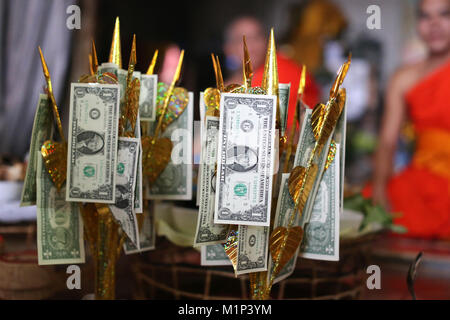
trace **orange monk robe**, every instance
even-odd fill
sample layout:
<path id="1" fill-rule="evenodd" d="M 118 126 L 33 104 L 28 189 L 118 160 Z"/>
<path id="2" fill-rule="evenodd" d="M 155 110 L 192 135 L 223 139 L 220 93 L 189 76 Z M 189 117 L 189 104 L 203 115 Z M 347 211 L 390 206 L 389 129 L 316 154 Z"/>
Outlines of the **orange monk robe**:
<path id="1" fill-rule="evenodd" d="M 391 213 L 401 213 L 401 217 L 395 219 L 395 223 L 403 225 L 408 229 L 407 236 L 427 238 L 433 238 L 450 239 L 450 63 L 447 64 L 423 79 L 409 90 L 405 96 L 409 116 L 413 123 L 417 138 L 415 150 L 412 161 L 405 170 L 391 178 L 387 187 L 388 198 L 391 206 Z M 363 193 L 368 198 L 371 193 L 371 186 L 367 186 Z"/>
<path id="2" fill-rule="evenodd" d="M 288 127 L 291 124 L 295 109 L 295 104 L 297 97 L 298 86 L 302 70 L 302 67 L 300 66 L 294 61 L 286 57 L 282 53 L 277 53 L 277 64 L 279 76 L 279 83 L 291 83 L 288 111 Z M 320 89 L 310 74 L 308 72 L 306 75 L 305 91 L 303 100 L 311 109 L 319 102 L 320 94 Z M 260 86 L 262 81 L 264 66 L 255 71 L 251 86 Z"/>

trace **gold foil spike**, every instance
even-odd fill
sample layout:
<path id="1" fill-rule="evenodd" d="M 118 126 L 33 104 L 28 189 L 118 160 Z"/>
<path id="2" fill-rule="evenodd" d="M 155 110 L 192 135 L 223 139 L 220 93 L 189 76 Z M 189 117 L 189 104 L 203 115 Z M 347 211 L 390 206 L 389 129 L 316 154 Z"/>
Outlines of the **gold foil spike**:
<path id="1" fill-rule="evenodd" d="M 261 87 L 266 91 L 268 95 L 278 95 L 278 83 L 279 85 L 278 76 L 276 49 L 274 35 L 274 31 L 272 27 L 270 34 L 270 36 L 266 54 L 266 57 L 262 82 Z"/>
<path id="2" fill-rule="evenodd" d="M 165 114 L 171 98 L 176 82 L 179 80 L 181 72 L 181 68 L 183 63 L 184 54 L 184 50 L 182 50 L 179 59 L 177 67 L 171 84 L 167 92 L 162 110 L 158 122 L 156 129 L 155 128 L 154 139 L 156 139 L 157 138 L 160 132 L 163 120 L 164 120 Z"/>
<path id="3" fill-rule="evenodd" d="M 93 65 L 92 56 L 90 53 L 88 56 L 89 60 L 90 74 L 91 76 L 95 75 L 93 68 Z"/>
<path id="4" fill-rule="evenodd" d="M 294 255 L 303 238 L 303 229 L 299 226 L 288 228 L 280 226 L 274 229 L 270 237 L 269 244 L 269 248 L 274 264 L 278 267 L 274 268 L 274 272 L 275 276 L 286 264 Z"/>
<path id="5" fill-rule="evenodd" d="M 128 73 L 127 82 L 131 82 L 131 81 L 137 60 L 136 57 L 136 36 L 137 35 L 133 34 L 132 46 L 130 56 L 128 68 Z"/>
<path id="6" fill-rule="evenodd" d="M 216 88 L 220 87 L 219 86 L 219 82 L 218 75 L 217 65 L 214 54 L 212 52 L 211 54 L 212 61 L 213 65 L 213 68 L 215 76 L 216 82 Z"/>
<path id="7" fill-rule="evenodd" d="M 236 271 L 237 266 L 238 242 L 238 226 L 234 225 L 235 226 L 232 226 L 228 234 L 226 242 L 223 245 L 225 251 L 230 260 L 235 271 Z"/>
<path id="8" fill-rule="evenodd" d="M 243 85 L 245 89 L 246 90 L 250 89 L 252 85 L 253 72 L 249 53 L 246 41 L 245 34 L 243 37 L 243 48 L 244 52 L 243 59 Z"/>
<path id="9" fill-rule="evenodd" d="M 293 152 L 293 147 L 296 130 L 296 127 L 299 116 L 299 108 L 297 107 L 301 102 L 305 87 L 306 83 L 306 67 L 307 66 L 303 65 L 299 83 L 296 105 L 294 112 L 294 117 L 293 117 L 290 129 L 290 134 L 287 139 L 287 143 L 286 150 L 287 150 L 284 164 L 283 168 L 283 172 L 288 172 L 288 169 L 292 152 Z"/>
<path id="10" fill-rule="evenodd" d="M 221 92 L 224 92 L 224 82 L 221 69 L 220 62 L 218 56 L 216 56 L 216 62 L 218 78 L 218 85 L 217 89 Z"/>
<path id="11" fill-rule="evenodd" d="M 110 51 L 109 60 L 110 63 L 114 63 L 120 68 L 122 68 L 122 59 L 121 50 L 120 29 L 120 24 L 119 17 L 116 17 L 115 25 L 114 29 Z"/>
<path id="12" fill-rule="evenodd" d="M 46 62 L 41 49 L 42 48 L 38 47 L 42 66 L 44 75 L 47 83 L 47 87 L 48 95 L 52 105 L 53 112 L 54 118 L 57 124 L 59 134 L 60 134 L 61 138 L 64 143 L 66 142 L 64 133 L 61 122 L 57 105 L 54 97 L 50 75 Z"/>
<path id="13" fill-rule="evenodd" d="M 128 67 L 127 77 L 127 81 L 125 98 L 125 108 L 122 112 L 121 120 L 119 121 L 120 125 L 120 134 L 125 134 L 124 130 L 129 127 L 126 125 L 127 121 L 132 130 L 125 135 L 129 137 L 134 137 L 134 130 L 136 122 L 139 105 L 140 83 L 140 79 L 133 79 L 133 75 L 136 63 L 136 37 L 137 36 L 133 35 L 132 45 Z"/>
<path id="14" fill-rule="evenodd" d="M 96 74 L 98 70 L 98 61 L 96 49 L 95 44 L 93 38 L 92 41 L 92 65 L 94 74 Z"/>
<path id="15" fill-rule="evenodd" d="M 142 139 L 143 153 L 144 173 L 148 178 L 151 186 L 166 167 L 170 160 L 172 150 L 173 146 L 171 140 L 168 138 L 158 138 L 162 125 L 176 82 L 179 80 L 184 56 L 184 50 L 182 50 L 180 55 L 178 64 L 171 84 L 167 92 L 162 110 L 153 137 L 146 137 Z"/>
<path id="16" fill-rule="evenodd" d="M 306 65 L 303 65 L 300 79 L 299 84 L 298 91 L 298 95 L 301 96 L 305 93 L 304 92 L 306 84 Z"/>
<path id="17" fill-rule="evenodd" d="M 267 50 L 261 87 L 266 91 L 268 95 L 274 95 L 278 96 L 278 88 L 279 84 L 277 64 L 276 45 L 275 46 L 274 30 L 275 29 L 271 28 L 269 40 Z M 279 99 L 277 99 L 277 110 L 276 114 L 277 124 L 278 129 L 280 125 L 280 120 Z"/>
<path id="18" fill-rule="evenodd" d="M 155 51 L 152 60 L 146 73 L 148 75 L 152 75 L 154 73 L 154 69 L 156 65 L 158 55 L 159 51 L 158 49 L 156 50 Z"/>
<path id="19" fill-rule="evenodd" d="M 67 157 L 67 153 L 65 148 L 63 144 L 55 142 L 49 140 L 45 141 L 41 148 L 41 153 L 44 160 L 44 163 L 51 178 L 58 191 L 60 190 L 66 179 Z"/>
<path id="20" fill-rule="evenodd" d="M 139 79 L 133 79 L 130 85 L 127 89 L 127 98 L 126 102 L 127 106 L 126 113 L 125 115 L 127 119 L 131 129 L 127 134 L 128 137 L 134 137 L 135 128 L 138 114 L 139 110 L 140 85 Z"/>

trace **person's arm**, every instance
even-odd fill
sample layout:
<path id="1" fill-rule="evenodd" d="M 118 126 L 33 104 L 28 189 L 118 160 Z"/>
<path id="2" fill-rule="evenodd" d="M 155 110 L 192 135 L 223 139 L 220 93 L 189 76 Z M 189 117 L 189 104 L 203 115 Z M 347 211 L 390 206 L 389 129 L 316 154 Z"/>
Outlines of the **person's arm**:
<path id="1" fill-rule="evenodd" d="M 387 207 L 388 205 L 386 190 L 387 183 L 392 173 L 393 162 L 393 158 L 396 151 L 397 145 L 402 123 L 405 117 L 404 85 L 408 80 L 404 71 L 397 71 L 392 77 L 387 88 L 385 100 L 385 106 L 376 154 L 375 155 L 375 163 L 373 183 L 373 192 L 372 196 L 374 204 L 379 204 Z"/>

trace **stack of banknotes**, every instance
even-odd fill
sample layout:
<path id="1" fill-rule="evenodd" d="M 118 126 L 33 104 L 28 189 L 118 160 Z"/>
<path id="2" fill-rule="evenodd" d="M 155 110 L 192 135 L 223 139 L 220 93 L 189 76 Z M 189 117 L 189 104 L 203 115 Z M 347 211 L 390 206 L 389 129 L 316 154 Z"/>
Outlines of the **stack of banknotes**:
<path id="1" fill-rule="evenodd" d="M 145 202 L 152 199 L 190 200 L 192 196 L 192 148 L 193 98 L 190 92 L 188 105 L 182 114 L 168 126 L 163 135 L 172 139 L 174 147 L 172 159 L 158 179 L 151 188 L 146 186 L 142 170 L 141 125 L 151 135 L 156 126 L 157 114 L 157 75 L 142 74 L 135 70 L 132 77 L 140 79 L 139 111 L 137 118 L 134 137 L 119 137 L 119 120 L 122 107 L 125 102 L 125 91 L 127 83 L 127 71 L 120 68 L 115 63 L 104 63 L 98 67 L 97 76 L 107 72 L 116 75 L 119 84 L 81 83 L 72 83 L 70 97 L 70 114 L 67 144 L 67 178 L 61 190 L 57 190 L 51 179 L 41 154 L 41 147 L 45 141 L 54 138 L 52 107 L 47 94 L 40 95 L 35 115 L 29 153 L 29 160 L 21 200 L 21 206 L 37 205 L 37 224 L 39 264 L 58 264 L 81 263 L 85 262 L 85 255 L 83 235 L 83 224 L 80 213 L 80 205 L 87 203 L 106 204 L 126 235 L 124 250 L 127 254 L 155 249 L 155 228 L 153 204 Z M 190 159 L 182 162 L 178 159 Z"/>
<path id="2" fill-rule="evenodd" d="M 289 193 L 288 184 L 289 173 L 283 174 L 276 160 L 278 158 L 277 141 L 281 132 L 282 136 L 286 130 L 287 107 L 289 103 L 290 84 L 280 84 L 279 91 L 280 107 L 280 133 L 275 127 L 277 97 L 262 95 L 221 93 L 220 117 L 206 116 L 202 93 L 200 97 L 201 130 L 201 160 L 198 179 L 198 200 L 199 212 L 194 247 L 201 247 L 201 264 L 210 266 L 231 265 L 230 260 L 225 251 L 224 245 L 232 229 L 237 230 L 237 260 L 235 267 L 235 275 L 264 271 L 271 271 L 273 267 L 268 248 L 271 218 L 273 222 L 273 228 L 288 225 L 288 218 L 295 205 Z M 319 173 L 302 215 L 294 223 L 304 229 L 304 237 L 296 253 L 278 274 L 275 282 L 284 279 L 293 273 L 298 256 L 311 259 L 335 261 L 339 260 L 339 216 L 343 208 L 343 186 L 346 118 L 345 107 L 335 130 L 322 152 L 319 162 Z M 307 107 L 302 121 L 293 167 L 305 165 L 316 142 L 311 125 L 312 110 Z M 336 150 L 334 161 L 325 169 L 329 148 L 332 143 Z M 275 173 L 281 178 L 277 190 L 273 190 Z M 276 211 L 271 211 L 272 202 L 276 201 Z"/>

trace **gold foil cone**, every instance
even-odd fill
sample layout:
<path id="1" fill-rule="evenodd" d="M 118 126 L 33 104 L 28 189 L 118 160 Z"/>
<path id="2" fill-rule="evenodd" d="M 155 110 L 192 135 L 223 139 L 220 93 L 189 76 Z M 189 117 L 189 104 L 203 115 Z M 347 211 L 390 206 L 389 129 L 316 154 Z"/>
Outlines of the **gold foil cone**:
<path id="1" fill-rule="evenodd" d="M 159 51 L 157 49 L 154 53 L 152 60 L 146 73 L 148 75 L 152 75 L 154 73 L 154 69 L 156 65 L 158 54 Z"/>
<path id="2" fill-rule="evenodd" d="M 94 74 L 96 74 L 98 70 L 98 61 L 96 49 L 95 44 L 93 38 L 92 41 L 92 70 Z"/>
<path id="3" fill-rule="evenodd" d="M 265 90 L 268 95 L 276 95 L 278 98 L 279 82 L 278 76 L 277 61 L 276 48 L 273 27 L 270 32 L 270 36 L 266 54 L 266 58 L 264 68 L 261 88 Z M 277 117 L 278 129 L 280 122 L 279 99 L 277 99 Z"/>
<path id="4" fill-rule="evenodd" d="M 119 17 L 116 17 L 115 25 L 114 29 L 110 51 L 109 58 L 108 62 L 113 63 L 114 63 L 120 68 L 122 68 L 122 59 L 121 50 L 120 29 L 120 24 Z"/>
<path id="5" fill-rule="evenodd" d="M 243 48 L 244 52 L 243 59 L 243 84 L 246 91 L 250 89 L 252 85 L 253 71 L 251 63 L 250 57 L 247 46 L 245 36 L 243 36 Z"/>

